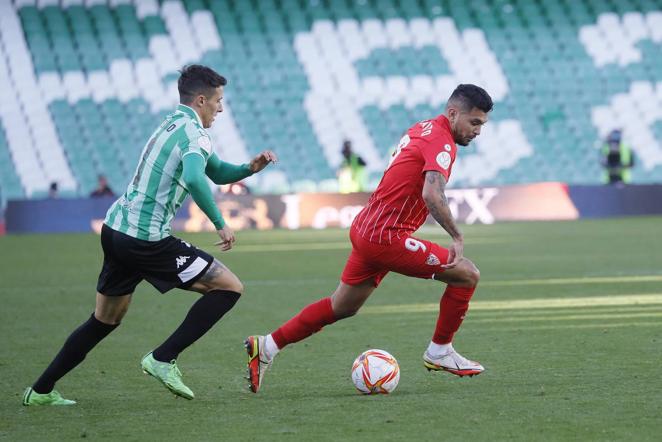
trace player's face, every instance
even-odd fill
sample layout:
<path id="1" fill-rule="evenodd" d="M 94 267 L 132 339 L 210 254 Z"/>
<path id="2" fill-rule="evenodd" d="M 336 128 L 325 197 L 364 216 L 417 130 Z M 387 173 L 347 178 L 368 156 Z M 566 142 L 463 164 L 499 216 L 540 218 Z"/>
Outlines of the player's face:
<path id="1" fill-rule="evenodd" d="M 464 111 L 458 108 L 449 108 L 448 116 L 455 143 L 466 147 L 472 140 L 480 134 L 482 126 L 488 121 L 488 115 L 483 111 L 475 107 L 468 111 Z"/>
<path id="2" fill-rule="evenodd" d="M 218 113 L 223 112 L 223 106 L 222 102 L 223 98 L 223 86 L 219 86 L 211 97 L 201 96 L 205 99 L 203 101 L 202 99 L 200 116 L 204 128 L 210 128 L 212 125 Z"/>

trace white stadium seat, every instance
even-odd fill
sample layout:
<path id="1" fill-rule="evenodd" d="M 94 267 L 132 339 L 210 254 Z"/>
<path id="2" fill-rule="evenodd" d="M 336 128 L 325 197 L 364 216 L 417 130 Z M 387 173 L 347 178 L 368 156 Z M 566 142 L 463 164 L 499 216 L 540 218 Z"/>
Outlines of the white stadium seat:
<path id="1" fill-rule="evenodd" d="M 135 6 L 137 18 L 139 19 L 143 19 L 148 16 L 154 16 L 159 15 L 159 5 L 158 0 L 133 0 Z"/>

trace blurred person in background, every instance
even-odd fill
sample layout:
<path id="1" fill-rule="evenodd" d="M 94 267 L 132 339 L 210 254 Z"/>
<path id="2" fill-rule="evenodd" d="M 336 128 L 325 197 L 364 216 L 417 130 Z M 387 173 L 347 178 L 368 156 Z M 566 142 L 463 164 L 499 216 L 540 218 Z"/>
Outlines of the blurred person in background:
<path id="1" fill-rule="evenodd" d="M 103 175 L 98 175 L 98 183 L 97 188 L 90 193 L 90 197 L 96 198 L 103 197 L 111 197 L 115 195 L 112 190 L 109 186 L 106 177 Z"/>
<path id="2" fill-rule="evenodd" d="M 96 307 L 89 319 L 72 332 L 55 358 L 32 386 L 26 389 L 22 400 L 24 405 L 73 405 L 75 401 L 63 398 L 54 388 L 57 381 L 77 366 L 96 345 L 119 326 L 129 307 L 134 290 L 141 281 L 146 280 L 162 294 L 176 287 L 201 294 L 177 329 L 159 346 L 141 359 L 141 370 L 155 378 L 173 394 L 192 400 L 195 394 L 184 384 L 176 362 L 178 355 L 205 334 L 235 305 L 243 291 L 243 285 L 237 276 L 218 260 L 187 242 L 171 235 L 171 222 L 177 210 L 189 195 L 215 226 L 222 252 L 231 249 L 235 240 L 234 232 L 226 224 L 213 198 L 207 178 L 220 185 L 239 181 L 262 170 L 277 159 L 272 151 L 262 151 L 247 164 L 235 165 L 224 162 L 214 153 L 210 137 L 207 131 L 223 108 L 222 101 L 226 79 L 210 68 L 199 65 L 189 65 L 182 70 L 178 82 L 180 104 L 153 133 L 144 148 L 135 173 L 126 191 L 108 210 L 101 232 L 101 243 L 104 259 L 97 285 Z"/>
<path id="3" fill-rule="evenodd" d="M 351 140 L 344 140 L 341 151 L 343 160 L 338 172 L 339 189 L 341 193 L 348 193 L 361 192 L 365 190 L 367 177 L 365 161 L 357 154 L 353 152 Z"/>
<path id="4" fill-rule="evenodd" d="M 631 169 L 634 165 L 634 156 L 630 147 L 623 139 L 621 129 L 614 129 L 608 135 L 601 149 L 601 163 L 605 170 L 604 181 L 609 184 L 626 184 L 630 182 L 631 176 Z"/>
<path id="5" fill-rule="evenodd" d="M 53 199 L 58 198 L 58 186 L 57 182 L 51 182 L 49 186 L 48 197 L 49 198 Z"/>

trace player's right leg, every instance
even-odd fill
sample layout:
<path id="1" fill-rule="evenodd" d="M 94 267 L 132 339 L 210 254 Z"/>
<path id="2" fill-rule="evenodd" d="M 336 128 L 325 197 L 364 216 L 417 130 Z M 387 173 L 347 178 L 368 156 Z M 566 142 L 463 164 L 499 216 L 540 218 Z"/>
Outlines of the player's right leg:
<path id="1" fill-rule="evenodd" d="M 285 346 L 298 342 L 319 331 L 326 325 L 330 325 L 338 320 L 352 316 L 356 313 L 388 272 L 374 262 L 370 255 L 376 252 L 372 247 L 382 247 L 355 241 L 352 230 L 350 231 L 353 247 L 342 274 L 340 283 L 332 296 L 321 299 L 307 306 L 271 334 L 264 336 L 249 336 L 245 342 L 248 355 L 248 377 L 251 391 L 256 392 L 260 389 L 265 371 L 269 368 L 274 356 Z"/>
<path id="2" fill-rule="evenodd" d="M 60 394 L 54 390 L 55 383 L 84 360 L 88 352 L 93 348 L 119 325 L 129 306 L 134 289 L 142 278 L 132 270 L 124 267 L 122 261 L 118 259 L 115 241 L 116 232 L 104 225 L 101 234 L 101 243 L 104 254 L 103 266 L 98 279 L 95 311 L 88 320 L 72 332 L 55 358 L 39 378 L 32 386 L 27 388 L 23 396 L 23 405 L 69 405 L 76 402 L 62 398 Z"/>
<path id="3" fill-rule="evenodd" d="M 88 320 L 76 329 L 68 338 L 59 352 L 51 363 L 34 384 L 26 389 L 23 396 L 23 405 L 29 406 L 34 405 L 71 405 L 77 402 L 65 399 L 54 388 L 56 382 L 84 360 L 88 352 L 119 325 L 128 308 L 131 298 L 131 294 L 120 296 L 107 296 L 97 293 L 96 306 L 95 311 Z"/>
<path id="4" fill-rule="evenodd" d="M 324 298 L 305 307 L 297 314 L 272 333 L 266 336 L 251 335 L 246 339 L 245 344 L 248 355 L 248 377 L 250 390 L 255 393 L 259 392 L 265 372 L 270 366 L 276 354 L 286 346 L 300 341 L 319 331 L 325 326 L 355 314 L 374 290 L 376 285 L 372 279 L 352 285 L 341 282 L 331 297 Z"/>

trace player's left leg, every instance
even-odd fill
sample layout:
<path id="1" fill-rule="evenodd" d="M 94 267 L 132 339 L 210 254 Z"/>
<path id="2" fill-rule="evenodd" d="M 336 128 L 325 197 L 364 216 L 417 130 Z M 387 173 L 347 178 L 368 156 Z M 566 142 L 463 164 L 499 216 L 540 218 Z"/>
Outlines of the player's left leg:
<path id="1" fill-rule="evenodd" d="M 215 258 L 205 273 L 190 286 L 189 290 L 203 294 L 193 305 L 182 323 L 169 338 L 153 351 L 153 355 L 158 361 L 168 362 L 175 360 L 182 351 L 200 338 L 220 320 L 237 302 L 243 291 L 243 286 L 240 280 L 224 265 Z"/>
<path id="2" fill-rule="evenodd" d="M 473 262 L 464 257 L 461 262 L 454 268 L 436 274 L 432 277 L 436 280 L 447 283 L 447 287 L 440 301 L 440 313 L 434 335 L 432 341 L 441 345 L 450 343 L 461 324 L 469 307 L 469 303 L 475 291 L 480 278 L 480 272 Z"/>
<path id="3" fill-rule="evenodd" d="M 383 258 L 388 261 L 386 264 L 390 270 L 409 276 L 428 279 L 434 279 L 448 284 L 440 301 L 440 311 L 433 337 L 424 356 L 424 363 L 427 368 L 433 370 L 444 370 L 460 376 L 468 375 L 472 376 L 481 373 L 484 369 L 481 365 L 463 357 L 453 349 L 452 342 L 454 336 L 462 323 L 480 277 L 478 269 L 470 260 L 465 258 L 453 269 L 445 270 L 440 266 L 448 261 L 448 250 L 441 246 L 426 240 L 409 237 L 403 239 L 398 243 L 400 250 L 394 245 L 394 252 Z"/>
<path id="4" fill-rule="evenodd" d="M 203 294 L 192 306 L 181 324 L 163 343 L 143 358 L 141 365 L 144 371 L 158 379 L 173 393 L 188 399 L 194 399 L 194 393 L 182 383 L 180 372 L 176 364 L 179 354 L 195 342 L 211 329 L 237 302 L 243 291 L 243 286 L 238 277 L 219 261 L 213 258 L 211 264 L 198 275 L 193 278 L 194 282 L 183 288 Z"/>
<path id="5" fill-rule="evenodd" d="M 443 370 L 459 376 L 473 376 L 484 372 L 484 367 L 480 364 L 464 357 L 454 350 L 452 343 L 453 338 L 463 322 L 480 277 L 480 272 L 473 262 L 464 257 L 457 267 L 434 274 L 433 279 L 448 283 L 440 302 L 440 309 L 433 337 L 423 357 L 425 366 L 430 370 Z"/>

